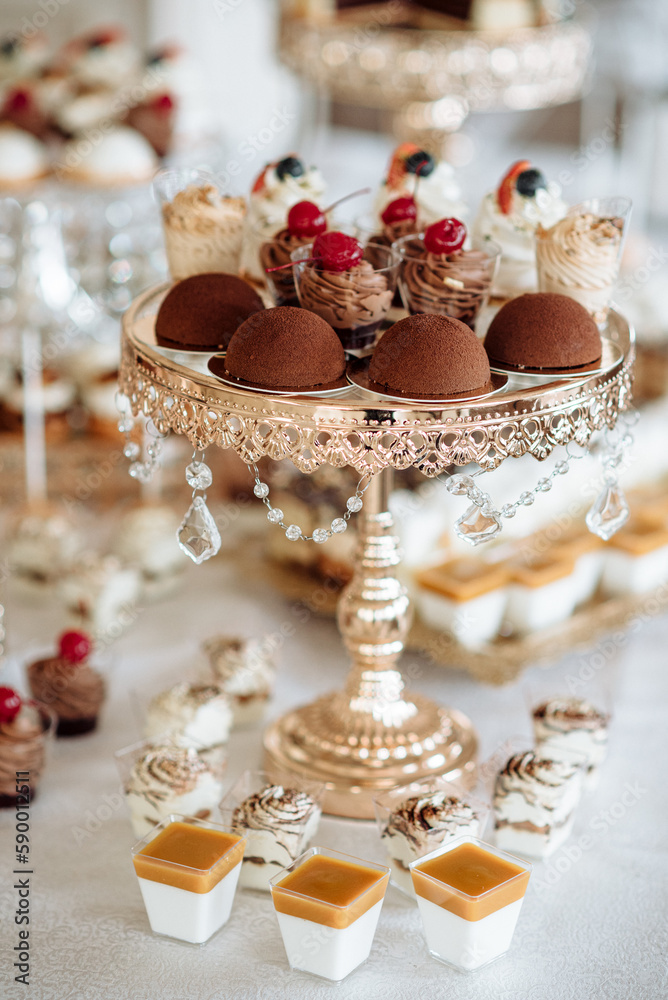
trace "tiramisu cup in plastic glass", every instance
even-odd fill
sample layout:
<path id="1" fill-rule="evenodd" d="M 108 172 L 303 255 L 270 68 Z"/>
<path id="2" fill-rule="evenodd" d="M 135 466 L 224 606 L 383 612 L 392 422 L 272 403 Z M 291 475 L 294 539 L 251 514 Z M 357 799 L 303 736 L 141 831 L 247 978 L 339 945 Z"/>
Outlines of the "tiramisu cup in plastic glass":
<path id="1" fill-rule="evenodd" d="M 570 208 L 565 217 L 549 228 L 538 227 L 536 233 L 536 256 L 539 291 L 565 294 L 579 302 L 599 324 L 605 323 L 617 280 L 623 247 L 631 210 L 631 201 L 627 198 L 615 197 L 588 200 Z"/>
<path id="2" fill-rule="evenodd" d="M 153 932 L 193 944 L 203 944 L 229 920 L 239 876 L 245 843 L 244 839 L 217 824 L 170 814 L 132 849 L 133 861 L 150 924 Z"/>
<path id="3" fill-rule="evenodd" d="M 316 782 L 305 782 L 292 775 L 285 775 L 281 781 L 261 771 L 246 771 L 220 804 L 220 812 L 224 822 L 233 830 L 246 838 L 247 846 L 241 873 L 240 885 L 245 888 L 268 892 L 270 878 L 289 865 L 308 847 L 316 834 L 319 826 L 324 785 Z"/>
<path id="4" fill-rule="evenodd" d="M 530 864 L 471 837 L 465 837 L 447 844 L 423 858 L 412 863 L 410 867 L 427 946 L 432 957 L 463 972 L 469 972 L 488 964 L 503 955 L 510 947 L 532 868 Z"/>
<path id="5" fill-rule="evenodd" d="M 201 170 L 184 168 L 161 170 L 153 180 L 153 189 L 160 204 L 168 265 L 172 278 L 178 280 L 200 273 L 221 272 L 236 274 L 239 269 L 246 205 L 244 198 L 226 195 L 221 192 L 213 175 Z"/>
<path id="6" fill-rule="evenodd" d="M 389 879 L 389 869 L 385 866 L 362 860 L 319 846 L 307 851 L 285 870 L 271 879 L 272 898 L 290 967 L 339 983 L 368 958 Z"/>
<path id="7" fill-rule="evenodd" d="M 410 864 L 453 840 L 466 836 L 482 837 L 489 813 L 488 806 L 457 786 L 437 776 L 394 788 L 375 797 L 374 804 L 379 834 L 387 855 L 387 861 L 391 868 L 391 881 L 394 886 L 409 897 L 416 899 L 409 868 Z"/>
<path id="8" fill-rule="evenodd" d="M 318 261 L 309 260 L 314 246 L 308 245 L 293 252 L 295 279 L 300 305 L 322 317 L 334 328 L 345 350 L 363 350 L 374 345 L 378 331 L 391 307 L 397 285 L 400 257 L 393 248 L 367 242 L 364 246 L 361 260 L 345 270 L 328 270 Z"/>
<path id="9" fill-rule="evenodd" d="M 402 259 L 399 275 L 399 286 L 406 309 L 412 314 L 423 313 L 444 315 L 457 319 L 473 328 L 477 317 L 488 301 L 491 287 L 502 249 L 490 240 L 473 238 L 469 247 L 449 254 L 428 252 L 424 242 L 424 232 L 401 238 L 392 245 L 400 252 Z"/>

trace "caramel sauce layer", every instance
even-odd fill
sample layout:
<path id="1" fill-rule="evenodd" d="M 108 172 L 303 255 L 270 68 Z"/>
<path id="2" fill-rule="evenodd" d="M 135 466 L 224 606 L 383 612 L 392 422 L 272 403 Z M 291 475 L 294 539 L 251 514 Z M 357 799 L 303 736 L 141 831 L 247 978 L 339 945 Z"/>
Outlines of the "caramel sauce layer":
<path id="1" fill-rule="evenodd" d="M 416 894 L 469 921 L 476 921 L 522 898 L 525 894 L 530 872 L 471 843 L 465 843 L 412 869 L 412 878 Z M 470 898 L 464 899 L 457 892 L 465 893 Z"/>
<path id="2" fill-rule="evenodd" d="M 216 886 L 243 857 L 245 840 L 237 835 L 184 822 L 176 821 L 168 825 L 133 858 L 135 869 L 138 877 L 198 893 L 207 893 Z M 187 866 L 188 870 L 178 866 Z"/>
<path id="3" fill-rule="evenodd" d="M 508 574 L 502 566 L 490 565 L 475 559 L 462 558 L 437 566 L 425 569 L 416 574 L 416 580 L 421 587 L 442 594 L 455 601 L 468 601 L 505 585 L 508 581 Z"/>
<path id="4" fill-rule="evenodd" d="M 339 929 L 348 927 L 384 897 L 389 879 L 389 874 L 354 863 L 322 855 L 313 855 L 275 886 L 272 891 L 274 906 L 277 911 Z"/>

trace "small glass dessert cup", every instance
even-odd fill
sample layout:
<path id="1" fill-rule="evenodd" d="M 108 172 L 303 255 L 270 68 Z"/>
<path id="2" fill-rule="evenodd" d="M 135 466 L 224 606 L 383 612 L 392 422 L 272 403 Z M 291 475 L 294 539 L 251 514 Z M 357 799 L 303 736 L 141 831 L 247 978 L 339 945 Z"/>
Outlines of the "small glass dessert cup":
<path id="1" fill-rule="evenodd" d="M 291 234 L 286 225 L 272 236 L 268 236 L 266 226 L 260 225 L 254 228 L 254 237 L 258 246 L 260 268 L 265 278 L 268 290 L 275 306 L 288 306 L 299 307 L 299 300 L 295 283 L 294 268 L 290 266 L 293 253 L 303 247 L 312 244 L 313 236 L 305 237 Z"/>
<path id="2" fill-rule="evenodd" d="M 315 847 L 305 852 L 288 867 L 271 879 L 271 893 L 290 968 L 339 983 L 368 958 L 389 879 L 389 869 L 385 866 L 362 860 L 322 847 Z"/>
<path id="3" fill-rule="evenodd" d="M 227 923 L 233 905 L 245 844 L 244 839 L 216 823 L 187 818 L 177 814 L 170 814 L 145 837 L 132 848 L 133 862 L 151 928 L 154 933 L 198 945 L 203 944 Z"/>
<path id="4" fill-rule="evenodd" d="M 374 806 L 379 835 L 387 854 L 387 862 L 390 866 L 392 885 L 411 899 L 416 899 L 409 865 L 453 840 L 466 836 L 483 837 L 490 810 L 488 805 L 472 796 L 462 788 L 441 778 L 434 777 L 393 788 L 375 797 Z"/>
<path id="5" fill-rule="evenodd" d="M 13 689 L 2 687 L 0 691 L 0 700 L 7 696 L 7 692 L 19 699 L 18 709 L 7 714 L 1 713 L 0 726 L 0 808 L 19 808 L 27 805 L 35 799 L 39 785 L 49 754 L 57 721 L 55 716 L 47 706 L 37 701 L 20 698 Z"/>
<path id="6" fill-rule="evenodd" d="M 443 315 L 460 320 L 473 328 L 477 317 L 488 301 L 491 287 L 501 254 L 501 248 L 491 240 L 473 238 L 469 247 L 450 254 L 437 254 L 428 252 L 424 242 L 424 232 L 402 237 L 392 245 L 401 255 L 399 286 L 405 308 L 412 314 L 422 313 Z"/>
<path id="7" fill-rule="evenodd" d="M 397 284 L 400 259 L 399 254 L 392 248 L 368 242 L 364 245 L 362 260 L 347 270 L 339 271 L 323 270 L 316 261 L 310 260 L 313 248 L 312 243 L 293 252 L 295 282 L 301 307 L 319 315 L 334 328 L 345 350 L 352 351 L 364 350 L 373 346 L 377 333 L 391 308 Z"/>
<path id="8" fill-rule="evenodd" d="M 536 257 L 539 291 L 564 294 L 578 301 L 600 326 L 605 323 L 617 280 L 622 253 L 631 210 L 631 199 L 621 197 L 591 199 L 571 207 L 565 217 L 549 228 L 538 227 L 536 233 Z"/>
<path id="9" fill-rule="evenodd" d="M 320 820 L 325 786 L 321 783 L 305 781 L 294 775 L 284 774 L 282 782 L 262 771 L 249 771 L 245 772 L 220 803 L 220 815 L 230 828 L 246 838 L 247 844 L 246 856 L 242 868 L 240 884 L 243 888 L 269 892 L 271 877 L 290 865 L 307 849 L 317 832 Z"/>
<path id="10" fill-rule="evenodd" d="M 462 972 L 477 970 L 505 954 L 510 946 L 532 869 L 530 864 L 472 837 L 465 837 L 447 844 L 423 858 L 410 864 L 410 868 L 428 950 L 433 958 Z"/>
<path id="11" fill-rule="evenodd" d="M 169 169 L 160 170 L 153 181 L 153 191 L 161 207 L 164 239 L 170 274 L 175 281 L 197 274 L 214 272 L 237 273 L 239 268 L 246 207 L 244 199 L 227 195 L 221 191 L 213 174 L 194 168 Z"/>

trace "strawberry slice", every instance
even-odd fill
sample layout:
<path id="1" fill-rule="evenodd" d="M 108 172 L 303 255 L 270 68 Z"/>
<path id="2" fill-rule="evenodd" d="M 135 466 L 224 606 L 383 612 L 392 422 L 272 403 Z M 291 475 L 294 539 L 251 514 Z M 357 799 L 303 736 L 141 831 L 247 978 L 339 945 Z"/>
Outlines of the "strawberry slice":
<path id="1" fill-rule="evenodd" d="M 252 193 L 258 193 L 264 190 L 266 186 L 265 180 L 267 173 L 272 167 L 275 164 L 271 164 L 271 163 L 266 165 L 255 181 L 252 188 Z"/>
<path id="2" fill-rule="evenodd" d="M 386 182 L 388 188 L 394 190 L 398 190 L 402 188 L 403 179 L 406 174 L 405 163 L 409 156 L 421 149 L 415 143 L 405 142 L 396 147 L 391 159 Z"/>
<path id="3" fill-rule="evenodd" d="M 530 161 L 526 160 L 521 160 L 513 164 L 503 178 L 497 190 L 497 201 L 500 209 L 503 214 L 510 214 L 512 205 L 512 195 L 515 188 L 515 182 L 520 173 L 528 169 L 531 165 Z"/>

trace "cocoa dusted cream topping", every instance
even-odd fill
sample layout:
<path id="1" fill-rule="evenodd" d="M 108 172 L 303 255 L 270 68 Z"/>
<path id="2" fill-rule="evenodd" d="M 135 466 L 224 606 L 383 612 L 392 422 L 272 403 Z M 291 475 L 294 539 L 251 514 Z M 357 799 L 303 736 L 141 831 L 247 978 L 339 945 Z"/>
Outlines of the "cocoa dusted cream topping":
<path id="1" fill-rule="evenodd" d="M 562 787 L 578 773 L 579 767 L 575 765 L 541 756 L 538 752 L 528 751 L 512 756 L 497 777 L 495 792 L 495 802 L 521 787 L 523 797 L 529 802 L 540 802 L 543 807 L 549 809 L 549 801 L 555 792 L 560 796 Z"/>
<path id="2" fill-rule="evenodd" d="M 455 834 L 463 827 L 469 827 L 478 821 L 478 815 L 471 806 L 457 798 L 441 791 L 437 791 L 406 799 L 391 815 L 382 838 L 392 837 L 400 834 L 408 841 L 416 854 L 429 853 L 431 842 L 437 847 L 447 834 Z"/>
<path id="3" fill-rule="evenodd" d="M 335 272 L 307 266 L 301 276 L 300 295 L 302 308 L 315 312 L 329 323 L 335 330 L 348 330 L 380 324 L 391 306 L 394 291 L 388 287 L 388 281 L 385 275 L 374 270 L 373 266 L 369 261 L 363 260 L 346 271 Z"/>
<path id="4" fill-rule="evenodd" d="M 232 819 L 232 830 L 243 835 L 245 830 L 268 831 L 275 840 L 292 858 L 296 857 L 302 844 L 304 835 L 304 825 L 319 807 L 314 798 L 306 792 L 277 785 L 268 785 L 260 791 L 248 797 L 235 809 Z"/>
<path id="5" fill-rule="evenodd" d="M 103 678 L 91 667 L 85 663 L 73 664 L 61 657 L 52 657 L 32 663 L 28 670 L 30 686 L 34 697 L 48 705 L 59 718 L 67 720 L 91 718 L 97 716 L 105 695 L 105 686 Z"/>
<path id="6" fill-rule="evenodd" d="M 481 250 L 460 250 L 451 254 L 439 254 L 428 252 L 421 240 L 409 241 L 405 248 L 406 256 L 402 264 L 402 275 L 411 312 L 416 313 L 442 312 L 445 304 L 449 315 L 472 326 L 490 287 L 493 269 L 490 257 Z"/>
<path id="7" fill-rule="evenodd" d="M 573 698 L 569 699 L 554 699 L 545 702 L 534 709 L 533 716 L 552 728 L 559 733 L 573 729 L 581 729 L 596 730 L 607 725 L 608 719 L 606 714 L 601 712 L 588 702 L 580 699 Z"/>
<path id="8" fill-rule="evenodd" d="M 38 712 L 33 706 L 23 704 L 17 716 L 12 721 L 0 724 L 0 796 L 16 796 L 16 771 L 29 772 L 29 785 L 34 790 L 40 778 L 44 765 L 45 755 L 44 724 Z"/>
<path id="9" fill-rule="evenodd" d="M 158 806 L 161 802 L 187 794 L 195 789 L 201 777 L 211 770 L 193 748 L 163 747 L 149 749 L 135 764 L 125 792 L 141 796 L 154 806 Z"/>

